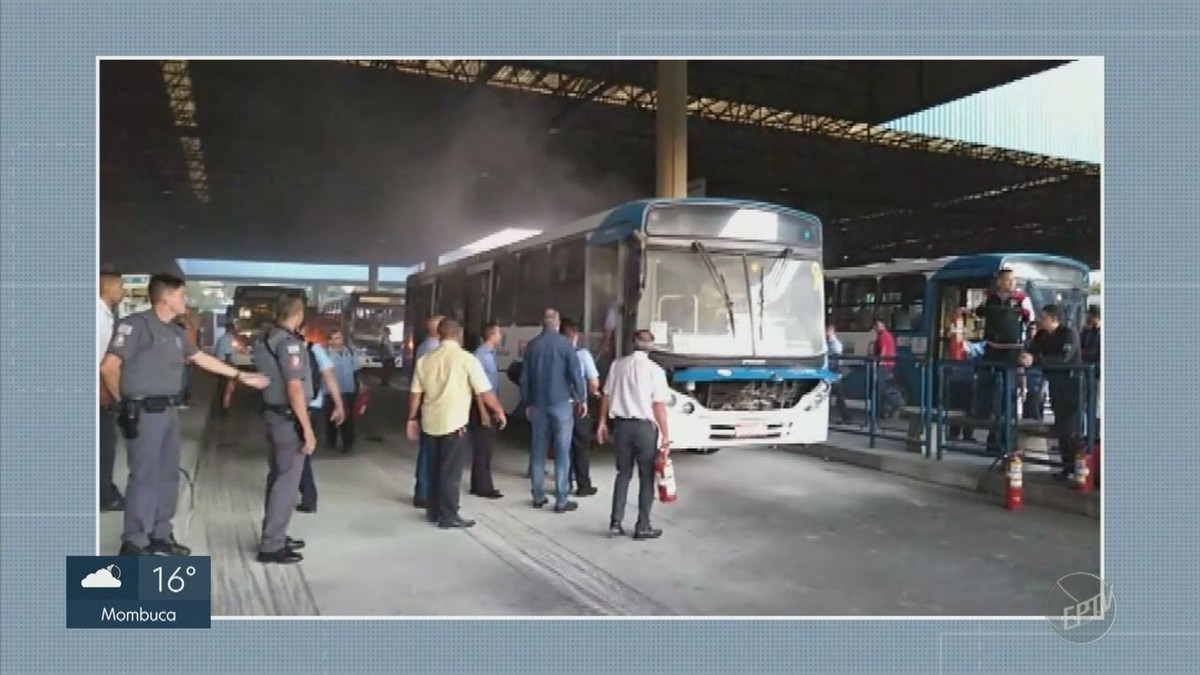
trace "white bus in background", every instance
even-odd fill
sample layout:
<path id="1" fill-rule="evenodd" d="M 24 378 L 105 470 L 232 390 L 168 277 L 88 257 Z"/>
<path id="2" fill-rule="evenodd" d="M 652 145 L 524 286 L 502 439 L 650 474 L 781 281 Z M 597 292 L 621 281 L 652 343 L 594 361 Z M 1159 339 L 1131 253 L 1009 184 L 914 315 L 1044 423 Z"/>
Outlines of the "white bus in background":
<path id="1" fill-rule="evenodd" d="M 402 352 L 400 345 L 404 332 L 405 294 L 401 292 L 378 291 L 374 292 L 363 292 L 355 291 L 344 297 L 324 303 L 321 308 L 322 316 L 342 328 L 348 342 L 356 352 L 361 367 L 368 368 L 379 368 L 383 366 L 380 347 L 385 327 L 390 329 L 392 342 L 395 348 L 395 364 L 398 369 L 402 364 Z"/>
<path id="2" fill-rule="evenodd" d="M 151 306 L 148 295 L 148 288 L 150 275 L 122 275 L 122 281 L 125 292 L 125 296 L 119 307 L 119 316 L 123 317 L 138 312 L 148 310 Z"/>

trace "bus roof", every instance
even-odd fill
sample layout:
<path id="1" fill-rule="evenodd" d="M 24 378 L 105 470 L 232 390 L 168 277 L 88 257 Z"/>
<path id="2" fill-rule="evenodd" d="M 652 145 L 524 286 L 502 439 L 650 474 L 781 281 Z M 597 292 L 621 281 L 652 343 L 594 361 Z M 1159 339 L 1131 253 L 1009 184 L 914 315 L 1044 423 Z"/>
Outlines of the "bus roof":
<path id="1" fill-rule="evenodd" d="M 409 279 L 419 279 L 434 275 L 440 272 L 457 268 L 465 268 L 503 252 L 517 252 L 542 246 L 578 234 L 594 232 L 607 228 L 629 224 L 626 231 L 614 231 L 606 234 L 617 237 L 630 234 L 635 230 L 640 230 L 645 212 L 654 206 L 707 204 L 732 206 L 768 210 L 820 223 L 819 218 L 812 214 L 783 206 L 750 200 L 690 197 L 675 199 L 645 199 L 628 202 L 612 208 L 545 231 L 538 235 L 512 244 L 491 249 L 441 265 L 427 265 L 423 271 L 410 275 Z"/>
<path id="2" fill-rule="evenodd" d="M 984 253 L 959 256 L 950 256 L 932 259 L 902 259 L 859 266 L 832 269 L 826 270 L 826 278 L 834 279 L 874 275 L 878 276 L 894 274 L 931 272 L 963 274 L 967 272 L 993 274 L 998 270 L 1002 263 L 1016 261 L 1040 262 L 1064 265 L 1086 272 L 1090 269 L 1084 263 L 1071 259 L 1054 255 L 1031 253 Z"/>

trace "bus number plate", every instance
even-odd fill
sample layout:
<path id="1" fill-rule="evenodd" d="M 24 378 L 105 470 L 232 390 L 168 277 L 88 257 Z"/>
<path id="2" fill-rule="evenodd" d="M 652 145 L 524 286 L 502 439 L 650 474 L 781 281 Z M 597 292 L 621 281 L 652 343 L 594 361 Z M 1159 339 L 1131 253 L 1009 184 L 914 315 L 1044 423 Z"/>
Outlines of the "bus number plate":
<path id="1" fill-rule="evenodd" d="M 768 426 L 765 424 L 740 424 L 735 427 L 735 436 L 741 438 L 747 438 L 760 437 L 768 435 Z"/>

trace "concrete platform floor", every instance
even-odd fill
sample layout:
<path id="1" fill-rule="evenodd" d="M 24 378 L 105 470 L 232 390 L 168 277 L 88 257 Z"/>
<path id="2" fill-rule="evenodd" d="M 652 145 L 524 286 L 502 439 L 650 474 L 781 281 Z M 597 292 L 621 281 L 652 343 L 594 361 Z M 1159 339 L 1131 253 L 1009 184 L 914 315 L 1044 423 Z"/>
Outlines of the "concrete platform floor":
<path id="1" fill-rule="evenodd" d="M 592 469 L 600 494 L 579 500 L 582 508 L 569 515 L 531 509 L 524 451 L 509 440 L 495 458 L 496 481 L 506 498 L 492 502 L 468 496 L 465 474 L 462 514 L 479 522 L 469 531 L 442 531 L 426 523 L 422 512 L 411 507 L 415 447 L 402 437 L 401 391 L 377 391 L 356 453 L 319 452 L 314 465 L 320 494 L 319 513 L 294 515 L 291 535 L 308 540 L 303 564 L 266 567 L 252 561 L 262 512 L 266 443 L 256 420 L 247 412 L 234 419 L 235 444 L 200 443 L 204 411 L 193 407 L 184 426 L 197 451 L 194 502 L 184 494 L 176 529 L 180 540 L 213 559 L 214 615 L 432 616 L 757 615 L 1040 616 L 1045 595 L 1059 576 L 1076 571 L 1099 573 L 1099 522 L 1093 518 L 1030 506 L 1013 515 L 980 495 L 781 450 L 727 450 L 707 456 L 676 453 L 680 498 L 675 504 L 655 504 L 654 521 L 666 534 L 650 543 L 606 537 L 614 470 L 608 449 L 597 450 Z M 120 514 L 101 515 L 101 552 L 116 552 Z M 632 494 L 626 522 L 630 530 L 637 506 Z"/>

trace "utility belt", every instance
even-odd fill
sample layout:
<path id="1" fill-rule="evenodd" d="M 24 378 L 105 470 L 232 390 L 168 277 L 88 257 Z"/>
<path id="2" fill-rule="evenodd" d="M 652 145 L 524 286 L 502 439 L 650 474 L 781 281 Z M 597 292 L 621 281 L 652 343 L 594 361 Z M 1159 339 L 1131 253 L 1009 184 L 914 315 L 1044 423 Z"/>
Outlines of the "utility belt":
<path id="1" fill-rule="evenodd" d="M 181 396 L 175 396 L 160 396 L 125 398 L 120 401 L 118 405 L 118 425 L 127 441 L 138 438 L 140 416 L 143 411 L 150 414 L 160 414 L 182 404 Z"/>
<path id="2" fill-rule="evenodd" d="M 304 432 L 301 423 L 289 405 L 277 405 L 263 403 L 262 408 L 264 413 L 269 412 L 277 414 L 292 422 L 293 427 L 296 433 L 299 438 L 304 438 Z"/>

